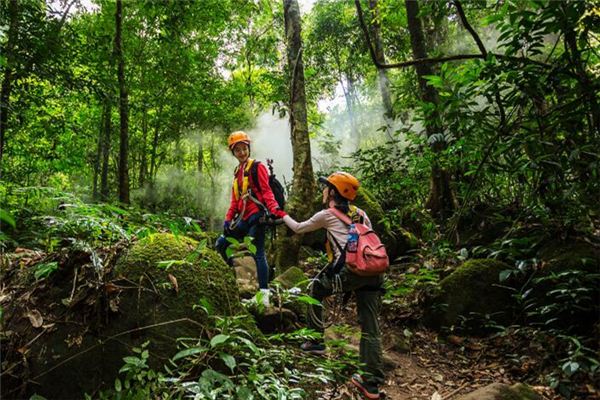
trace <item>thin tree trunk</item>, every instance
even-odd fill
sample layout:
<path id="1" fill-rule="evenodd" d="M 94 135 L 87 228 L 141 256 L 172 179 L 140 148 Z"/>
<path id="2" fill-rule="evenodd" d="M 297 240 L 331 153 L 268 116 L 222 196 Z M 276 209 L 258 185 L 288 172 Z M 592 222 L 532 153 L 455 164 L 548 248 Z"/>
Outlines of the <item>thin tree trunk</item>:
<path id="1" fill-rule="evenodd" d="M 345 78 L 347 82 L 347 88 L 344 84 L 344 78 L 342 77 L 340 81 L 346 104 L 346 110 L 349 117 L 351 134 L 353 140 L 355 140 L 357 147 L 360 143 L 359 132 L 355 116 L 355 112 L 354 101 L 352 95 L 352 91 L 354 90 L 352 82 L 348 77 Z"/>
<path id="2" fill-rule="evenodd" d="M 12 89 L 13 71 L 15 64 L 14 48 L 18 39 L 18 21 L 19 13 L 18 0 L 9 0 L 8 9 L 9 26 L 7 34 L 8 38 L 5 50 L 6 60 L 0 95 L 0 178 L 2 177 L 4 148 L 6 139 L 5 137 L 8 126 L 8 121 L 10 94 Z"/>
<path id="3" fill-rule="evenodd" d="M 284 10 L 285 30 L 287 42 L 287 51 L 288 67 L 290 74 L 290 101 L 289 105 L 290 117 L 291 138 L 293 153 L 293 188 L 290 203 L 290 210 L 297 218 L 304 219 L 308 218 L 312 213 L 311 206 L 315 193 L 315 184 L 313 174 L 307 117 L 304 70 L 302 55 L 302 45 L 301 36 L 300 13 L 297 0 L 283 0 Z M 278 257 L 279 265 L 284 267 L 296 264 L 301 241 L 301 235 L 296 235 L 281 247 Z"/>
<path id="4" fill-rule="evenodd" d="M 99 195 L 98 186 L 98 182 L 100 173 L 104 134 L 104 128 L 105 114 L 106 110 L 104 105 L 105 103 L 102 99 L 102 113 L 100 117 L 99 129 L 97 143 L 97 149 L 96 156 L 94 160 L 93 190 L 93 199 L 98 201 Z"/>
<path id="5" fill-rule="evenodd" d="M 107 94 L 104 100 L 103 123 L 102 157 L 101 174 L 100 197 L 102 201 L 107 201 L 109 197 L 108 175 L 109 169 L 109 161 L 111 141 L 112 119 L 112 104 L 110 96 Z"/>
<path id="6" fill-rule="evenodd" d="M 118 62 L 119 101 L 120 127 L 120 138 L 118 178 L 119 184 L 119 201 L 126 204 L 130 203 L 129 194 L 128 150 L 128 95 L 125 80 L 125 71 L 124 58 L 122 48 L 122 0 L 117 0 L 115 18 L 116 23 L 115 44 L 115 56 Z"/>
<path id="7" fill-rule="evenodd" d="M 150 171 L 149 173 L 150 185 L 153 185 L 156 177 L 157 165 L 157 153 L 159 141 L 160 131 L 160 120 L 162 113 L 163 105 L 161 104 L 157 113 L 156 114 L 156 122 L 154 127 L 154 131 L 151 151 L 150 160 Z"/>
<path id="8" fill-rule="evenodd" d="M 203 172 L 204 162 L 204 149 L 202 143 L 199 143 L 198 145 L 197 160 L 197 168 L 198 172 L 202 173 Z"/>
<path id="9" fill-rule="evenodd" d="M 146 106 L 144 106 L 142 120 L 142 134 L 141 153 L 141 157 L 139 173 L 139 187 L 142 188 L 145 184 L 147 169 L 147 154 L 146 156 L 147 148 L 148 121 L 148 111 Z"/>
<path id="10" fill-rule="evenodd" d="M 426 206 L 429 209 L 432 216 L 442 223 L 451 215 L 456 206 L 456 200 L 451 188 L 450 182 L 451 176 L 445 169 L 440 166 L 436 155 L 433 161 L 430 184 L 430 191 Z M 415 59 L 427 59 L 427 54 L 423 32 L 422 22 L 419 17 L 419 5 L 418 1 L 412 0 L 405 0 L 407 14 L 408 28 L 410 35 L 413 54 Z M 437 92 L 434 87 L 428 85 L 424 77 L 433 74 L 433 70 L 429 64 L 417 64 L 415 67 L 417 74 L 421 97 L 423 101 L 437 105 L 439 101 Z M 430 117 L 430 122 L 425 127 L 428 137 L 441 133 L 441 129 L 438 116 L 435 114 Z M 446 145 L 445 141 L 441 140 L 435 140 L 432 144 L 432 149 L 436 154 L 445 149 Z"/>
<path id="11" fill-rule="evenodd" d="M 392 131 L 393 111 L 390 90 L 390 82 L 386 70 L 382 68 L 378 68 L 378 81 L 381 94 L 384 111 L 384 118 L 386 125 L 386 132 L 389 138 L 392 139 Z M 385 64 L 385 56 L 381 38 L 381 28 L 379 18 L 378 0 L 369 0 L 369 8 L 371 11 L 372 16 L 370 28 L 370 32 L 374 42 L 375 57 L 380 64 Z"/>

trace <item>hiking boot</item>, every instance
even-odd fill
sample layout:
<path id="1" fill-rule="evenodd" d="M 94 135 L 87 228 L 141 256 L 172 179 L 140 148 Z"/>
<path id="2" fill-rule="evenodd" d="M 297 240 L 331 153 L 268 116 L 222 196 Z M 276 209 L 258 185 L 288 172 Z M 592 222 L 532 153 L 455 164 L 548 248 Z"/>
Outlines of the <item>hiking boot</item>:
<path id="1" fill-rule="evenodd" d="M 265 308 L 269 308 L 270 306 L 270 290 L 268 289 L 260 289 L 262 304 Z"/>
<path id="2" fill-rule="evenodd" d="M 363 379 L 359 374 L 353 374 L 351 380 L 352 384 L 360 391 L 365 398 L 370 399 L 380 399 L 380 393 L 377 386 L 366 382 Z"/>
<path id="3" fill-rule="evenodd" d="M 301 350 L 302 350 L 308 353 L 318 355 L 324 355 L 326 352 L 326 348 L 324 344 L 319 342 L 307 341 L 300 346 Z"/>

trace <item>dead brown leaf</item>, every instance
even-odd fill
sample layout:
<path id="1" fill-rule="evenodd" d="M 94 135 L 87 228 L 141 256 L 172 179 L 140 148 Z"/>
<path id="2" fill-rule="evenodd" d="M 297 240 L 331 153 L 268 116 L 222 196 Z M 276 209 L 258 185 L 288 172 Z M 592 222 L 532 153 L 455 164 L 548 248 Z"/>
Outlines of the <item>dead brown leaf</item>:
<path id="1" fill-rule="evenodd" d="M 175 276 L 169 273 L 168 276 L 169 279 L 173 286 L 176 293 L 178 294 L 179 291 L 178 284 L 177 280 Z"/>
<path id="2" fill-rule="evenodd" d="M 448 342 L 454 345 L 460 346 L 464 341 L 464 339 L 465 338 L 454 335 L 449 335 L 447 338 Z"/>
<path id="3" fill-rule="evenodd" d="M 38 328 L 42 326 L 43 324 L 43 318 L 40 312 L 39 311 L 34 309 L 34 310 L 29 311 L 26 315 L 34 328 Z"/>
<path id="4" fill-rule="evenodd" d="M 110 282 L 108 283 L 106 283 L 104 287 L 106 293 L 109 294 L 119 291 L 119 287 L 116 285 Z"/>
<path id="5" fill-rule="evenodd" d="M 118 312 L 119 306 L 118 308 L 119 300 L 118 298 L 114 298 L 109 301 L 109 306 L 110 310 L 114 312 Z"/>

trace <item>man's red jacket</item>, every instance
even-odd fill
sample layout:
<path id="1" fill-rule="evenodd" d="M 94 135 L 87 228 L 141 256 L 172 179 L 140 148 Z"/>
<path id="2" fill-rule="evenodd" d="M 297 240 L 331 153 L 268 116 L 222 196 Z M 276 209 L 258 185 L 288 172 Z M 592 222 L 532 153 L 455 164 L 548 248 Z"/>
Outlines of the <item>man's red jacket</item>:
<path id="1" fill-rule="evenodd" d="M 248 186 L 251 190 L 253 196 L 259 200 L 262 204 L 266 206 L 270 213 L 278 215 L 278 204 L 269 185 L 269 177 L 266 167 L 258 161 L 254 161 L 257 169 L 257 173 L 258 183 L 253 181 L 252 173 L 249 172 Z M 225 221 L 230 221 L 242 210 L 244 200 L 242 199 L 243 193 L 240 193 L 240 197 L 236 201 L 234 191 L 232 186 L 231 193 L 231 197 L 230 206 L 225 217 Z M 259 206 L 248 198 L 246 201 L 246 207 L 242 219 L 246 220 L 252 215 L 260 211 Z M 237 173 L 234 179 L 238 179 L 238 186 L 241 190 L 243 183 L 244 170 L 245 170 L 247 161 L 239 167 Z"/>

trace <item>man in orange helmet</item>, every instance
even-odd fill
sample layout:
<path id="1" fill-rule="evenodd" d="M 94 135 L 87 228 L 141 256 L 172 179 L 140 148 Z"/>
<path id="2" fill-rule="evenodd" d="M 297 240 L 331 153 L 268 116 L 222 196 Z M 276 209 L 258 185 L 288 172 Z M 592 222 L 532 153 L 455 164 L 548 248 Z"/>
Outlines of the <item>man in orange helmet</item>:
<path id="1" fill-rule="evenodd" d="M 319 178 L 319 183 L 323 185 L 322 200 L 324 208 L 306 221 L 299 223 L 288 215 L 283 217 L 284 223 L 296 233 L 304 233 L 323 228 L 327 230 L 327 241 L 326 246 L 330 262 L 317 276 L 309 286 L 312 297 L 320 301 L 332 294 L 355 291 L 359 321 L 361 326 L 360 360 L 365 366 L 363 375 L 357 374 L 352 376 L 352 382 L 367 399 L 380 399 L 379 385 L 384 383 L 381 343 L 381 335 L 378 320 L 383 279 L 383 275 L 371 276 L 358 276 L 345 266 L 345 253 L 348 240 L 349 227 L 330 208 L 334 208 L 349 216 L 352 221 L 362 223 L 370 227 L 371 223 L 366 213 L 350 203 L 356 198 L 359 182 L 353 175 L 343 172 L 336 172 L 326 177 Z M 308 324 L 310 328 L 323 333 L 322 306 L 309 305 Z M 326 349 L 323 341 L 308 341 L 301 345 L 302 350 L 315 354 L 324 354 Z"/>
<path id="2" fill-rule="evenodd" d="M 253 257 L 256 263 L 258 280 L 264 306 L 269 306 L 269 269 L 265 254 L 265 229 L 264 220 L 268 213 L 277 218 L 281 218 L 287 214 L 279 208 L 269 184 L 269 177 L 266 167 L 261 163 L 250 158 L 250 145 L 251 141 L 248 135 L 242 131 L 237 131 L 230 134 L 228 138 L 228 147 L 239 163 L 234 172 L 234 178 L 232 188 L 230 206 L 226 214 L 224 222 L 224 234 L 219 237 L 216 244 L 217 249 L 225 260 L 231 264 L 231 260 L 226 255 L 227 244 L 226 235 L 240 240 L 247 235 L 253 238 L 253 243 L 256 247 L 256 251 Z"/>

